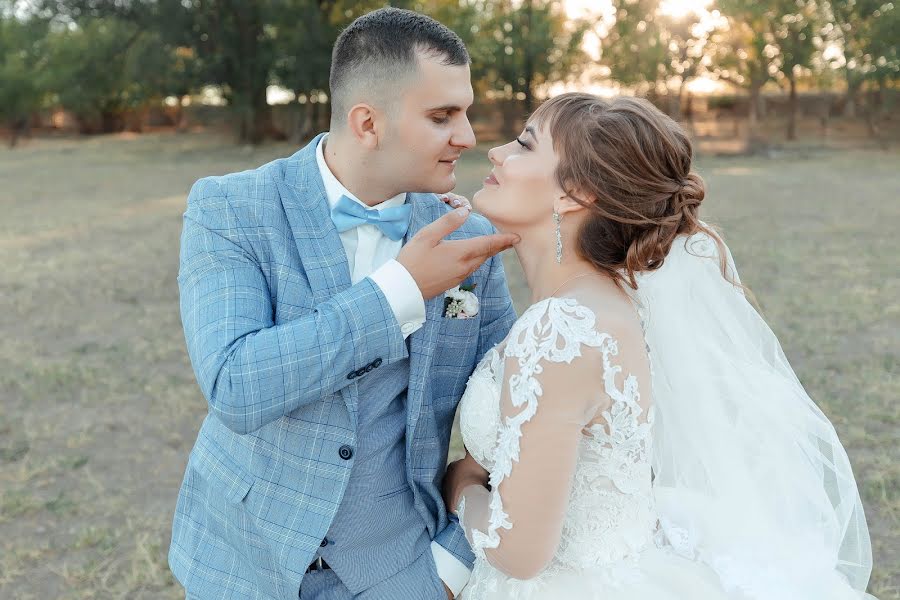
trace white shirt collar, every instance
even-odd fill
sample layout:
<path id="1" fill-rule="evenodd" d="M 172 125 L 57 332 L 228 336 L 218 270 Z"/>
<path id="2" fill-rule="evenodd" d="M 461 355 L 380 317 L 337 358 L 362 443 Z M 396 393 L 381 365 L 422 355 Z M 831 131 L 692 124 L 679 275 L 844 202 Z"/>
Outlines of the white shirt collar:
<path id="1" fill-rule="evenodd" d="M 325 160 L 324 153 L 324 144 L 327 137 L 327 134 L 322 137 L 317 145 L 316 152 L 317 163 L 324 185 L 329 207 L 333 208 L 343 194 L 368 209 L 380 209 L 399 206 L 403 205 L 406 201 L 407 194 L 403 192 L 383 202 L 371 207 L 362 202 L 353 194 L 337 179 L 328 166 Z"/>

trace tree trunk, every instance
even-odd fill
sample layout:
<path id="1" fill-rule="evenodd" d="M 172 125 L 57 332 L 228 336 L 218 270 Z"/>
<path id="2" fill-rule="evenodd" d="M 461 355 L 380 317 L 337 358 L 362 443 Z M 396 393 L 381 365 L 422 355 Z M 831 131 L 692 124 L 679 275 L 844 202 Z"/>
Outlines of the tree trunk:
<path id="1" fill-rule="evenodd" d="M 178 133 L 183 133 L 187 131 L 187 117 L 183 101 L 186 96 L 178 96 L 179 99 L 176 113 L 175 128 Z"/>
<path id="2" fill-rule="evenodd" d="M 524 101 L 526 114 L 530 115 L 534 109 L 534 59 L 532 51 L 532 46 L 529 42 L 533 23 L 533 0 L 526 0 L 525 11 L 526 18 L 524 36 L 526 42 L 523 73 L 524 83 L 524 92 L 525 96 Z"/>
<path id="3" fill-rule="evenodd" d="M 888 112 L 887 99 L 887 79 L 883 76 L 879 76 L 877 80 L 878 85 L 876 99 L 876 105 L 878 109 L 879 118 L 883 118 L 887 116 Z"/>
<path id="4" fill-rule="evenodd" d="M 750 102 L 748 123 L 747 125 L 746 150 L 753 155 L 764 150 L 767 145 L 765 138 L 760 129 L 762 113 L 761 106 L 761 90 L 764 82 L 752 80 L 750 90 Z"/>
<path id="5" fill-rule="evenodd" d="M 858 94 L 862 81 L 848 75 L 847 80 L 847 90 L 844 107 L 844 116 L 849 119 L 854 119 L 857 115 L 856 106 Z"/>
<path id="6" fill-rule="evenodd" d="M 9 144 L 9 148 L 14 148 L 17 144 L 19 139 L 26 130 L 28 121 L 25 117 L 13 120 L 10 124 L 10 131 L 11 135 Z"/>
<path id="7" fill-rule="evenodd" d="M 676 120 L 680 120 L 682 116 L 682 109 L 686 80 L 682 77 L 678 86 L 677 93 L 673 94 L 667 85 L 667 94 L 669 97 L 669 113 L 672 118 Z"/>
<path id="8" fill-rule="evenodd" d="M 319 102 L 319 120 L 317 130 L 320 131 L 327 131 L 330 129 L 331 111 L 331 105 L 330 101 L 323 102 L 325 103 Z"/>
<path id="9" fill-rule="evenodd" d="M 792 76 L 788 78 L 790 87 L 789 92 L 789 110 L 787 132 L 787 140 L 796 140 L 797 136 L 797 113 L 798 107 L 796 85 L 796 78 Z"/>
<path id="10" fill-rule="evenodd" d="M 292 140 L 295 144 L 299 144 L 310 137 L 312 126 L 311 104 L 307 100 L 307 103 L 302 105 L 298 103 L 294 104 L 298 113 L 295 121 L 295 125 L 292 137 Z M 300 97 L 304 92 L 294 90 L 295 96 Z"/>
<path id="11" fill-rule="evenodd" d="M 102 111 L 101 116 L 101 122 L 100 133 L 113 133 L 121 131 L 124 127 L 124 120 L 122 115 L 116 110 L 111 110 L 107 109 Z"/>
<path id="12" fill-rule="evenodd" d="M 517 123 L 518 102 L 514 99 L 501 101 L 502 121 L 501 133 L 504 138 L 510 138 L 516 135 Z"/>
<path id="13" fill-rule="evenodd" d="M 751 128 L 755 128 L 760 120 L 760 116 L 759 112 L 760 104 L 759 100 L 760 96 L 761 86 L 753 82 L 749 90 L 750 98 L 749 96 L 748 124 Z"/>

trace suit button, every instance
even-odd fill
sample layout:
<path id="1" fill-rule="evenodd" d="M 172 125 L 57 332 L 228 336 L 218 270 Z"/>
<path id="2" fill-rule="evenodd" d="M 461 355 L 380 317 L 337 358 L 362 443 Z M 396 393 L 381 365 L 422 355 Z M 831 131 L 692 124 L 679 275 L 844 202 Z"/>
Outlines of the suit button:
<path id="1" fill-rule="evenodd" d="M 327 546 L 329 542 L 328 543 L 327 537 L 320 542 L 320 547 L 325 547 Z"/>
<path id="2" fill-rule="evenodd" d="M 353 372 L 348 373 L 347 378 L 351 380 L 358 376 L 356 371 L 351 371 Z"/>
<path id="3" fill-rule="evenodd" d="M 383 363 L 382 358 L 379 357 L 372 363 L 373 367 L 377 368 L 378 367 Z"/>
<path id="4" fill-rule="evenodd" d="M 346 460 L 351 459 L 353 455 L 353 451 L 351 447 L 347 445 L 342 445 L 339 449 L 339 455 L 341 459 Z"/>
<path id="5" fill-rule="evenodd" d="M 366 367 L 365 368 L 365 373 L 367 373 L 371 372 L 375 368 L 374 364 L 371 364 Z"/>

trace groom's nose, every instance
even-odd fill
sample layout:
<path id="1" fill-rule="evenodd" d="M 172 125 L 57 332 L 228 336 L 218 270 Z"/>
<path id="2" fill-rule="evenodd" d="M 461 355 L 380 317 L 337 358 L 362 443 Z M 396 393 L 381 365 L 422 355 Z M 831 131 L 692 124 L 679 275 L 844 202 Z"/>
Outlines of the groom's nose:
<path id="1" fill-rule="evenodd" d="M 476 140 L 473 129 L 466 115 L 463 113 L 462 118 L 455 129 L 450 141 L 451 146 L 469 149 L 475 146 Z"/>

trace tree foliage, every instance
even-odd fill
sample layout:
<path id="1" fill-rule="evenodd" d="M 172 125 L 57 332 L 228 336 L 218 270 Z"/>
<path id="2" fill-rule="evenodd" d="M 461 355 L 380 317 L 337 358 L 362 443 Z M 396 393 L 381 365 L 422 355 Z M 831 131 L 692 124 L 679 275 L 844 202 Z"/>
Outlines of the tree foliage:
<path id="1" fill-rule="evenodd" d="M 76 116 L 84 132 L 115 131 L 125 126 L 129 115 L 138 114 L 168 97 L 183 98 L 214 85 L 232 110 L 240 140 L 254 142 L 276 134 L 266 93 L 273 84 L 291 91 L 299 102 L 297 136 L 304 136 L 327 121 L 328 72 L 333 44 L 342 28 L 362 13 L 389 4 L 428 13 L 460 34 L 470 50 L 476 97 L 503 103 L 506 128 L 547 94 L 554 83 L 578 79 L 591 62 L 583 48 L 584 35 L 597 23 L 568 18 L 561 0 L 185 0 L 0 0 L 0 119 L 8 130 L 23 131 L 32 115 L 46 107 L 62 107 Z M 839 72 L 846 83 L 850 111 L 861 89 L 887 90 L 900 76 L 897 35 L 900 18 L 892 0 L 717 0 L 710 8 L 722 17 L 711 27 L 709 17 L 693 11 L 679 16 L 664 13 L 659 0 L 612 0 L 614 19 L 605 25 L 601 61 L 614 81 L 641 92 L 660 90 L 669 93 L 671 113 L 677 116 L 686 83 L 703 74 L 711 74 L 749 94 L 751 121 L 760 116 L 762 89 L 772 81 L 783 84 L 795 108 L 799 81 L 833 82 Z M 791 118 L 788 137 L 796 130 Z"/>

